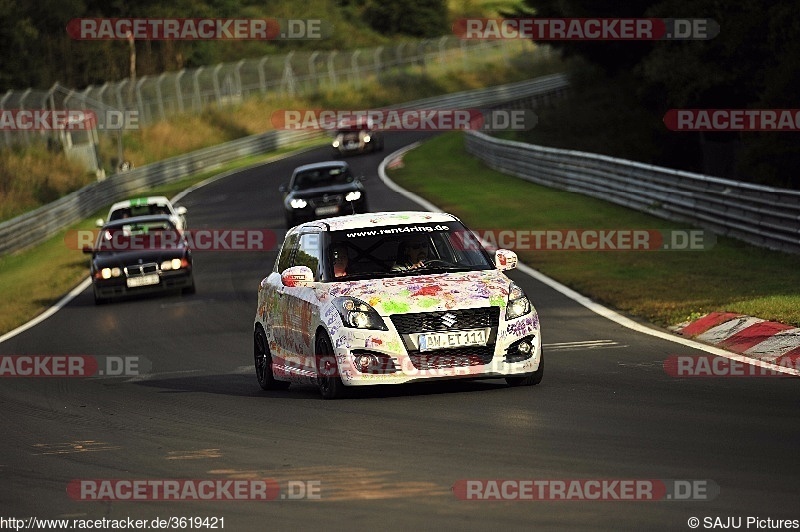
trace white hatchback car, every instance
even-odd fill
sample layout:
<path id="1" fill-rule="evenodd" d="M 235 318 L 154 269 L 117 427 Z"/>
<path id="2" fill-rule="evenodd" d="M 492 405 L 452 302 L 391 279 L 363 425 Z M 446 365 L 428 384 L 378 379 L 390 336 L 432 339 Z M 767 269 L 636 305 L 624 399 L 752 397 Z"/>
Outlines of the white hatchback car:
<path id="1" fill-rule="evenodd" d="M 539 316 L 524 291 L 503 273 L 518 264 L 515 252 L 499 249 L 491 256 L 456 217 L 443 213 L 415 212 L 389 212 L 351 215 L 304 223 L 288 231 L 271 274 L 260 282 L 254 326 L 254 359 L 257 379 L 263 390 L 284 389 L 292 382 L 318 385 L 323 398 L 341 397 L 349 386 L 406 383 L 434 379 L 471 378 L 505 378 L 510 385 L 534 385 L 542 381 L 543 369 Z"/>
<path id="2" fill-rule="evenodd" d="M 184 206 L 174 207 L 167 197 L 163 196 L 151 196 L 147 197 L 135 198 L 114 203 L 110 208 L 108 216 L 106 220 L 100 219 L 96 220 L 96 226 L 103 227 L 104 223 L 130 217 L 156 215 L 168 215 L 178 230 L 182 233 L 186 230 L 187 226 L 185 217 L 187 210 Z"/>

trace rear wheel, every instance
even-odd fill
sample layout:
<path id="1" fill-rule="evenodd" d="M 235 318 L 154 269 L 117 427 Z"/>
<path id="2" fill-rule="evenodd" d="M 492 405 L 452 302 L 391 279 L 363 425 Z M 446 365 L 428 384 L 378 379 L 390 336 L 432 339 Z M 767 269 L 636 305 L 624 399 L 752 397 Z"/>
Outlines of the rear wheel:
<path id="1" fill-rule="evenodd" d="M 335 355 L 331 343 L 326 334 L 321 334 L 316 341 L 317 382 L 322 397 L 326 399 L 336 399 L 345 396 L 345 387 L 340 377 Z"/>
<path id="2" fill-rule="evenodd" d="M 522 376 L 506 377 L 505 380 L 509 386 L 531 386 L 539 384 L 542 380 L 544 368 L 543 354 L 542 353 L 540 360 L 539 366 L 537 370 L 530 374 Z"/>
<path id="3" fill-rule="evenodd" d="M 254 337 L 254 360 L 257 380 L 262 389 L 267 390 L 284 390 L 288 388 L 290 384 L 289 382 L 275 380 L 272 371 L 272 360 L 266 336 L 263 330 L 259 327 L 256 331 Z"/>

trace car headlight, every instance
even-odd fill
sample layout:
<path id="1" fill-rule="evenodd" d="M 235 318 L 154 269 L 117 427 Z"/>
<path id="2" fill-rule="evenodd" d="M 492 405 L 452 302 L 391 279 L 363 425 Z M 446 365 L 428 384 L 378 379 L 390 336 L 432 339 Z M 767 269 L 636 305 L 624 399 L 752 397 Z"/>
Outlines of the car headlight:
<path id="1" fill-rule="evenodd" d="M 360 191 L 351 191 L 345 196 L 345 200 L 348 202 L 356 201 L 361 198 L 362 195 Z"/>
<path id="2" fill-rule="evenodd" d="M 531 311 L 532 305 L 522 289 L 514 283 L 511 283 L 509 293 L 509 299 L 506 311 L 505 320 L 511 320 L 523 316 Z"/>
<path id="3" fill-rule="evenodd" d="M 109 279 L 112 277 L 118 277 L 123 273 L 119 267 L 115 267 L 113 268 L 102 268 L 100 271 L 100 277 L 103 279 Z"/>
<path id="4" fill-rule="evenodd" d="M 344 324 L 347 327 L 362 329 L 388 330 L 383 320 L 374 308 L 360 299 L 349 297 L 338 297 L 333 299 L 332 303 L 339 313 Z"/>
<path id="5" fill-rule="evenodd" d="M 181 259 L 176 258 L 174 259 L 161 262 L 161 270 L 176 270 L 181 268 L 182 264 Z"/>
<path id="6" fill-rule="evenodd" d="M 335 148 L 338 148 L 340 144 L 340 141 L 337 139 L 332 142 L 332 146 Z"/>
<path id="7" fill-rule="evenodd" d="M 364 134 L 363 140 L 366 144 L 367 143 L 371 141 L 371 136 L 368 134 L 366 134 L 365 136 Z"/>
<path id="8" fill-rule="evenodd" d="M 307 206 L 307 202 L 303 199 L 302 199 L 297 198 L 290 201 L 290 205 L 292 208 L 299 209 L 305 208 Z"/>

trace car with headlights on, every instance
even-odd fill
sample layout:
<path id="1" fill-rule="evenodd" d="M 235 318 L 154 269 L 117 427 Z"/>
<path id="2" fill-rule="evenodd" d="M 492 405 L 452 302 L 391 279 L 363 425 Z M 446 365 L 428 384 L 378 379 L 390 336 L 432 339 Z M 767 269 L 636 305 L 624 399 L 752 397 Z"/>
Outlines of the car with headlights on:
<path id="1" fill-rule="evenodd" d="M 500 248 L 490 255 L 457 217 L 444 213 L 416 212 L 389 212 L 349 215 L 304 223 L 288 230 L 272 271 L 260 282 L 253 330 L 255 371 L 258 382 L 265 390 L 286 389 L 291 383 L 316 384 L 324 398 L 336 398 L 358 386 L 400 384 L 441 379 L 475 378 L 503 378 L 510 386 L 539 384 L 544 370 L 538 313 L 524 291 L 503 272 L 516 268 L 516 253 Z"/>
<path id="2" fill-rule="evenodd" d="M 164 214 L 169 216 L 179 231 L 183 232 L 187 229 L 186 215 L 188 211 L 185 207 L 181 206 L 175 207 L 166 196 L 150 196 L 146 197 L 134 198 L 114 203 L 110 208 L 106 220 L 99 219 L 95 222 L 98 227 L 102 227 L 105 221 L 113 221 L 121 219 L 139 216 L 158 215 Z"/>
<path id="3" fill-rule="evenodd" d="M 155 215 L 126 218 L 105 223 L 99 231 L 93 247 L 83 249 L 84 253 L 91 254 L 90 275 L 92 282 L 95 303 L 100 304 L 113 298 L 159 291 L 178 290 L 185 294 L 195 293 L 192 254 L 185 234 L 178 230 L 170 215 Z"/>
<path id="4" fill-rule="evenodd" d="M 368 118 L 364 117 L 341 120 L 337 125 L 331 145 L 333 151 L 334 157 L 338 157 L 346 155 L 379 151 L 383 151 L 384 147 L 384 141 L 382 133 L 375 128 L 372 121 Z"/>
<path id="5" fill-rule="evenodd" d="M 301 222 L 327 217 L 368 212 L 367 196 L 362 177 L 355 176 L 347 163 L 343 161 L 327 161 L 300 166 L 294 169 L 289 183 L 281 185 L 279 189 L 283 196 L 285 218 L 288 229 Z"/>

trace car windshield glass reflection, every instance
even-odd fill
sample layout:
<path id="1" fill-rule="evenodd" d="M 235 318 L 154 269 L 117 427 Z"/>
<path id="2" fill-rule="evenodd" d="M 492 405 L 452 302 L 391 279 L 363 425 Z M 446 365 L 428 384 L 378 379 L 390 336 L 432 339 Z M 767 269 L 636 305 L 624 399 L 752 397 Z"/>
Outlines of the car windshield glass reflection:
<path id="1" fill-rule="evenodd" d="M 169 223 L 157 223 L 155 224 L 145 224 L 117 225 L 104 228 L 100 233 L 96 247 L 97 251 L 112 252 L 137 251 L 167 249 L 173 249 L 182 246 L 182 239 L 180 233 Z"/>
<path id="2" fill-rule="evenodd" d="M 294 179 L 292 189 L 299 190 L 315 188 L 349 183 L 353 181 L 353 177 L 348 170 L 339 167 L 334 168 L 326 168 L 308 171 L 297 174 Z"/>

